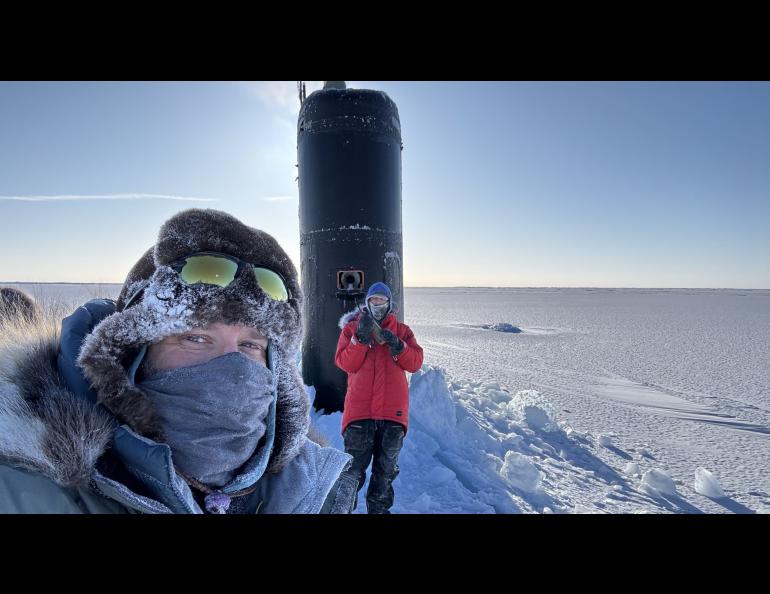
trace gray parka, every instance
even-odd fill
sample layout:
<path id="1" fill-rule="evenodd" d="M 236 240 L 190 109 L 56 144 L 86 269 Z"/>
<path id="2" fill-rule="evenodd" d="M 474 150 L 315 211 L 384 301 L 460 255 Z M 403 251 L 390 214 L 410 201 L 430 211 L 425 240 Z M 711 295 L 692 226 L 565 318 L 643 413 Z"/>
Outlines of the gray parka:
<path id="1" fill-rule="evenodd" d="M 0 327 L 0 445 L 0 513 L 204 513 L 189 487 L 175 472 L 170 448 L 137 433 L 96 402 L 95 394 L 75 363 L 83 340 L 100 321 L 115 311 L 114 302 L 94 299 L 63 321 L 61 334 L 55 326 L 44 321 L 24 324 L 23 331 Z M 252 493 L 234 499 L 229 513 L 350 513 L 357 488 L 343 473 L 351 457 L 335 448 L 323 447 L 304 436 L 297 454 L 274 473 L 266 465 L 277 430 L 274 403 L 269 412 L 267 438 L 234 481 L 234 487 L 257 486 Z"/>

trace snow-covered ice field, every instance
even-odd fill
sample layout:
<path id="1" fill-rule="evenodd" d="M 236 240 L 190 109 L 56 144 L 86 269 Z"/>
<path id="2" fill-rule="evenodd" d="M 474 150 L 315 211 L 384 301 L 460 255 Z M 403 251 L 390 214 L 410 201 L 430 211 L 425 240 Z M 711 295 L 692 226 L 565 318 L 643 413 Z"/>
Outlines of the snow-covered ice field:
<path id="1" fill-rule="evenodd" d="M 425 366 L 411 377 L 410 427 L 400 459 L 401 472 L 394 484 L 396 494 L 395 513 L 739 513 L 770 512 L 770 290 L 623 289 L 456 289 L 406 289 L 405 317 L 425 351 Z M 117 295 L 118 285 L 18 285 L 40 298 L 73 305 L 83 298 Z M 340 414 L 317 417 L 315 421 L 336 447 L 341 447 Z M 365 510 L 362 492 L 357 513 Z"/>

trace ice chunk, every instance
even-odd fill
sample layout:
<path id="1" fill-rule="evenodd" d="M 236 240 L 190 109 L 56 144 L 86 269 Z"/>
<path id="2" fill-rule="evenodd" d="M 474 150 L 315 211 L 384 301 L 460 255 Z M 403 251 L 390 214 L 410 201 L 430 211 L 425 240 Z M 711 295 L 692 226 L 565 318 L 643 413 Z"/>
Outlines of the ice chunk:
<path id="1" fill-rule="evenodd" d="M 553 408 L 550 402 L 534 390 L 520 390 L 515 395 L 506 405 L 510 418 L 525 423 L 531 428 L 546 432 L 554 432 L 560 429 L 555 421 Z"/>
<path id="2" fill-rule="evenodd" d="M 702 467 L 698 467 L 695 472 L 694 488 L 696 492 L 707 497 L 714 498 L 724 498 L 725 494 L 720 484 L 711 472 Z"/>
<path id="3" fill-rule="evenodd" d="M 498 404 L 504 403 L 510 401 L 512 397 L 510 393 L 501 390 L 495 389 L 490 389 L 487 394 L 489 398 L 493 401 Z"/>
<path id="4" fill-rule="evenodd" d="M 625 474 L 631 476 L 636 476 L 640 474 L 640 469 L 637 463 L 631 462 L 625 465 L 624 472 Z"/>
<path id="5" fill-rule="evenodd" d="M 677 493 L 675 484 L 671 477 L 664 471 L 659 469 L 653 469 L 644 473 L 641 484 L 643 489 L 653 496 L 664 495 L 676 495 Z"/>
<path id="6" fill-rule="evenodd" d="M 516 488 L 527 493 L 533 493 L 539 489 L 543 474 L 539 471 L 537 467 L 528 457 L 513 451 L 506 452 L 505 459 L 500 474 Z"/>
<path id="7" fill-rule="evenodd" d="M 416 420 L 426 429 L 428 433 L 437 438 L 444 438 L 454 435 L 457 424 L 457 420 L 453 395 L 449 390 L 443 369 L 426 365 L 412 376 L 410 386 L 410 393 L 411 417 Z"/>
<path id="8" fill-rule="evenodd" d="M 602 446 L 606 447 L 610 447 L 614 446 L 612 436 L 603 434 L 598 436 L 598 443 Z"/>

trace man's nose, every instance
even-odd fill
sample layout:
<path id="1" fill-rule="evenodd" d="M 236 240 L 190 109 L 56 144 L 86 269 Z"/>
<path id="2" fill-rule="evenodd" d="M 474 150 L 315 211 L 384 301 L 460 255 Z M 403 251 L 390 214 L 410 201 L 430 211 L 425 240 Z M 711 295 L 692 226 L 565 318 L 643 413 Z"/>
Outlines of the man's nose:
<path id="1" fill-rule="evenodd" d="M 228 354 L 234 352 L 239 352 L 239 345 L 237 340 L 229 341 L 229 340 L 223 342 L 221 346 L 221 355 Z"/>

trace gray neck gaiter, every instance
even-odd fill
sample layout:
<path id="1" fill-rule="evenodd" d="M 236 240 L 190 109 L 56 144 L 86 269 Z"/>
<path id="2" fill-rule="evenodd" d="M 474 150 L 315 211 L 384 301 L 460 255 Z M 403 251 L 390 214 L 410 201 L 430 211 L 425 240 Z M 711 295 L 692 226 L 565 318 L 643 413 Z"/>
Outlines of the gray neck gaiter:
<path id="1" fill-rule="evenodd" d="M 136 384 L 148 397 L 160 416 L 167 443 L 171 448 L 175 465 L 183 472 L 205 484 L 214 487 L 223 487 L 236 476 L 237 470 L 250 459 L 266 430 L 265 421 L 272 398 L 272 372 L 263 365 L 239 353 L 229 353 L 202 364 L 159 372 Z"/>
<path id="2" fill-rule="evenodd" d="M 378 305 L 369 304 L 369 309 L 373 316 L 378 322 L 382 320 L 388 313 L 390 306 L 389 302 L 384 304 Z"/>

